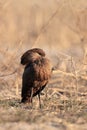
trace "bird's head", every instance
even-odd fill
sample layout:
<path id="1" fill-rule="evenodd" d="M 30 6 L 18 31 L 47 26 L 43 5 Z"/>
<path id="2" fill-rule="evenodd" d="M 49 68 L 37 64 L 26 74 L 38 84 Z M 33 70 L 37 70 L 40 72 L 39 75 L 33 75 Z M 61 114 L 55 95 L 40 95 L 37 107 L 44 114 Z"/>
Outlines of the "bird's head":
<path id="1" fill-rule="evenodd" d="M 31 49 L 27 51 L 22 55 L 21 60 L 21 64 L 24 65 L 28 64 L 36 60 L 41 57 L 45 57 L 45 53 L 42 49 L 36 48 L 32 48 L 34 49 Z"/>

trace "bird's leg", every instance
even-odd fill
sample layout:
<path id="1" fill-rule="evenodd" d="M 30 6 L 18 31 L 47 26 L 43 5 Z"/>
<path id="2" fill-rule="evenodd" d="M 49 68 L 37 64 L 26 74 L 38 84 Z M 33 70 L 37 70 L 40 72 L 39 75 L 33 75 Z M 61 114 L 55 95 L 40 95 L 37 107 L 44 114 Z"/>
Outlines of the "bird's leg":
<path id="1" fill-rule="evenodd" d="M 40 97 L 40 93 L 38 94 L 39 102 L 39 106 L 41 109 L 41 102 Z"/>
<path id="2" fill-rule="evenodd" d="M 31 89 L 31 95 L 30 100 L 33 108 L 33 86 Z"/>

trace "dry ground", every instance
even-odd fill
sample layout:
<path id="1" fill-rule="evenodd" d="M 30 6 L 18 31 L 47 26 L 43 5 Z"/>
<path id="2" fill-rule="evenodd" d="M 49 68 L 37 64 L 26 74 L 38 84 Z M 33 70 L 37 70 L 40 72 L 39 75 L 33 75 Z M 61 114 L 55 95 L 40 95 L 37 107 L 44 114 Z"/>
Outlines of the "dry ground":
<path id="1" fill-rule="evenodd" d="M 31 105 L 27 104 L 25 105 L 20 103 L 21 95 L 20 97 L 21 91 L 21 81 L 18 81 L 19 86 L 17 91 L 17 82 L 16 85 L 14 80 L 13 83 L 10 83 L 12 77 L 13 76 L 9 77 L 8 83 L 5 78 L 1 80 L 0 85 L 1 89 L 2 87 L 0 94 L 0 130 L 22 130 L 26 129 L 27 130 L 29 129 L 34 130 L 42 130 L 46 129 L 46 130 L 50 129 L 55 130 L 74 130 L 72 129 L 79 130 L 87 130 L 87 84 L 87 80 L 83 77 L 81 76 L 76 79 L 71 73 L 66 73 L 59 71 L 57 73 L 57 71 L 53 73 L 53 74 L 49 84 L 46 88 L 42 93 L 41 98 L 42 103 L 42 107 L 41 109 L 39 108 L 38 99 L 39 98 L 35 97 L 33 103 L 33 108 Z M 9 84 L 12 85 L 9 89 Z M 21 74 L 19 77 L 21 78 Z"/>

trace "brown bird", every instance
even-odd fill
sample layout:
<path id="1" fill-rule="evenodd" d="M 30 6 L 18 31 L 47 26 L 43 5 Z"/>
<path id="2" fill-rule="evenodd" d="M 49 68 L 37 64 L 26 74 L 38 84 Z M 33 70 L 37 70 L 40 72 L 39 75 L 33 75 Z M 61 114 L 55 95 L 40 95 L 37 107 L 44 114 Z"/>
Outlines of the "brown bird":
<path id="1" fill-rule="evenodd" d="M 44 89 L 48 82 L 51 76 L 52 70 L 52 66 L 50 61 L 47 57 L 46 59 L 45 53 L 42 49 L 36 48 L 32 49 L 31 49 L 24 53 L 21 58 L 21 64 L 24 65 L 25 65 L 25 67 L 22 79 L 22 92 L 21 94 L 22 98 L 21 102 L 26 103 L 32 103 L 32 100 L 34 96 L 38 95 L 40 108 L 41 108 L 41 104 L 40 95 L 41 91 Z"/>

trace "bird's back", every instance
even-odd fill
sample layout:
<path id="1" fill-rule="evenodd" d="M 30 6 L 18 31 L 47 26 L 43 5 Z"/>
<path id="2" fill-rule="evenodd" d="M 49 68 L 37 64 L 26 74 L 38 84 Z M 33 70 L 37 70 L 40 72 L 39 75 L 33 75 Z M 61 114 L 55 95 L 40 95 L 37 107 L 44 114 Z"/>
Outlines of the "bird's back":
<path id="1" fill-rule="evenodd" d="M 35 96 L 44 89 L 44 88 L 48 82 L 51 75 L 51 66 L 50 62 L 47 58 L 43 57 L 37 57 L 39 58 L 35 60 L 27 65 L 24 71 L 23 78 L 23 82 L 22 93 L 22 97 L 30 97 L 31 93 L 31 89 L 33 86 L 33 96 Z"/>

